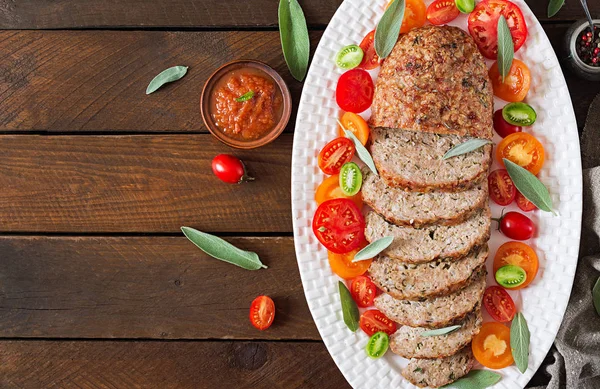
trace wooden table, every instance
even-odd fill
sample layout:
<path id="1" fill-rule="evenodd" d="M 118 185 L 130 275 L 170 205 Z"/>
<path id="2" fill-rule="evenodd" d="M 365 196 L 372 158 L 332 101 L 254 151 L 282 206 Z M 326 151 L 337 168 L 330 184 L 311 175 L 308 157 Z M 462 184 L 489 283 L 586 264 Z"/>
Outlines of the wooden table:
<path id="1" fill-rule="evenodd" d="M 294 116 L 284 134 L 272 144 L 254 151 L 233 151 L 208 135 L 199 114 L 199 93 L 209 74 L 222 63 L 239 58 L 259 59 L 275 67 L 289 84 L 296 106 L 303 86 L 289 75 L 280 50 L 276 0 L 94 0 L 2 0 L 0 4 L 0 89 L 0 388 L 342 388 L 349 387 L 324 348 L 306 305 L 293 250 L 290 198 L 290 169 Z M 238 246 L 258 252 L 270 269 L 252 273 L 207 257 L 181 236 L 179 229 L 183 224 L 226 237 Z M 232 152 L 246 161 L 257 182 L 232 187 L 217 181 L 211 172 L 210 159 L 220 152 Z M 546 0 L 530 2 L 556 48 L 571 22 L 584 16 L 576 1 L 570 1 L 552 21 L 545 16 Z M 340 0 L 301 0 L 309 24 L 313 51 Z M 274 297 L 278 314 L 273 328 L 259 333 L 248 321 L 249 303 L 260 293 Z M 566 74 L 580 128 L 592 99 L 600 90 L 600 83 L 587 82 Z M 172 65 L 189 65 L 187 77 L 148 97 L 143 92 L 154 75 Z M 600 2 L 590 2 L 595 17 L 600 15 Z M 543 374 L 536 375 L 535 383 L 545 382 Z"/>

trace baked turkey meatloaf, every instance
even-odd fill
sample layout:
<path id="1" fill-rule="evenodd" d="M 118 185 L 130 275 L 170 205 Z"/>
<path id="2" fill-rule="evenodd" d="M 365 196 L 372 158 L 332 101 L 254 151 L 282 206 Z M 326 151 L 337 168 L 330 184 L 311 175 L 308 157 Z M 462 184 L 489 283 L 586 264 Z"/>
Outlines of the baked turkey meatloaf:
<path id="1" fill-rule="evenodd" d="M 464 31 L 456 27 L 444 26 L 424 26 L 402 35 L 392 51 L 383 63 L 376 83 L 370 125 L 376 127 L 399 129 L 440 134 L 449 134 L 479 138 L 492 139 L 493 117 L 493 92 L 486 65 L 472 38 Z"/>
<path id="2" fill-rule="evenodd" d="M 451 356 L 439 359 L 412 359 L 406 367 L 402 370 L 401 374 L 410 382 L 419 387 L 428 387 L 437 388 L 448 384 L 455 381 L 469 373 L 475 363 L 470 344 L 457 353 Z"/>

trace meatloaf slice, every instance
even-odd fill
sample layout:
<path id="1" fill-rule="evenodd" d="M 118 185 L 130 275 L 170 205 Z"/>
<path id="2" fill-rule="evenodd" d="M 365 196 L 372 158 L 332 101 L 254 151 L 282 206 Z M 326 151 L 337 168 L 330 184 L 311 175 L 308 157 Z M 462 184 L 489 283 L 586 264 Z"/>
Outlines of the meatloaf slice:
<path id="1" fill-rule="evenodd" d="M 383 293 L 375 298 L 374 306 L 378 309 L 392 320 L 404 325 L 412 327 L 441 328 L 462 320 L 466 314 L 472 311 L 481 300 L 486 286 L 486 271 L 483 267 L 476 275 L 471 283 L 462 289 L 448 295 L 417 301 L 395 299 L 391 295 Z"/>
<path id="2" fill-rule="evenodd" d="M 363 169 L 363 183 L 361 191 L 364 202 L 391 223 L 398 225 L 411 225 L 415 227 L 421 227 L 432 224 L 454 225 L 464 221 L 488 203 L 488 185 L 486 180 L 482 181 L 465 191 L 459 192 L 435 191 L 425 193 L 406 191 L 400 188 L 389 187 L 382 178 L 378 177 L 368 169 Z"/>
<path id="3" fill-rule="evenodd" d="M 412 359 L 407 366 L 403 369 L 401 373 L 405 378 L 416 386 L 436 388 L 446 385 L 455 381 L 469 373 L 475 363 L 470 344 L 457 353 L 451 356 L 440 359 Z"/>
<path id="4" fill-rule="evenodd" d="M 467 189 L 479 183 L 486 177 L 492 161 L 491 155 L 492 145 L 488 144 L 468 153 L 446 159 L 442 157 L 452 148 L 467 141 L 469 139 L 455 135 L 442 135 L 401 130 L 395 130 L 380 128 L 374 128 L 371 132 L 371 140 L 370 151 L 377 169 L 386 184 L 392 187 L 398 187 L 412 191 L 426 192 L 434 190 L 455 191 Z"/>
<path id="5" fill-rule="evenodd" d="M 448 294 L 463 288 L 475 272 L 484 265 L 489 253 L 488 245 L 485 245 L 456 261 L 440 260 L 419 264 L 411 264 L 403 263 L 385 256 L 377 256 L 370 266 L 369 274 L 373 282 L 383 291 L 398 299 L 414 300 Z"/>
<path id="6" fill-rule="evenodd" d="M 370 242 L 388 236 L 394 237 L 393 243 L 381 253 L 390 258 L 407 263 L 420 263 L 432 261 L 438 259 L 457 259 L 463 257 L 476 247 L 481 246 L 489 240 L 490 234 L 491 216 L 490 209 L 486 206 L 467 220 L 454 226 L 441 226 L 435 225 L 422 228 L 415 228 L 408 226 L 397 226 L 390 223 L 375 212 L 369 212 L 366 217 L 365 237 Z"/>
<path id="7" fill-rule="evenodd" d="M 370 123 L 372 127 L 381 127 L 443 134 L 447 134 L 492 139 L 493 117 L 493 93 L 487 67 L 472 38 L 464 31 L 456 27 L 424 26 L 402 35 L 392 51 L 383 63 L 376 83 Z"/>
<path id="8" fill-rule="evenodd" d="M 390 348 L 396 354 L 408 359 L 413 358 L 443 358 L 452 355 L 456 353 L 470 343 L 473 337 L 479 333 L 482 323 L 481 308 L 479 304 L 474 310 L 465 317 L 461 322 L 456 323 L 462 325 L 459 329 L 446 335 L 436 336 L 420 336 L 423 332 L 429 330 L 426 328 L 403 326 L 395 333 L 390 338 Z"/>

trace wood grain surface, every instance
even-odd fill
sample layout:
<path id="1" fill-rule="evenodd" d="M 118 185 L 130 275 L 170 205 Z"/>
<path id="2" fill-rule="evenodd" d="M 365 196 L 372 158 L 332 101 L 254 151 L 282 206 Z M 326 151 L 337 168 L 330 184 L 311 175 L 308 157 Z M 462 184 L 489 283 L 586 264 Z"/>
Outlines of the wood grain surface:
<path id="1" fill-rule="evenodd" d="M 285 134 L 272 143 L 257 150 L 235 151 L 222 144 L 209 134 L 193 135 L 85 136 L 39 136 L 4 135 L 0 137 L 0 232 L 25 232 L 34 233 L 57 232 L 92 233 L 179 233 L 180 226 L 187 225 L 206 231 L 249 233 L 261 232 L 287 233 L 292 231 L 291 218 L 290 175 L 292 134 Z M 243 185 L 227 184 L 219 181 L 211 171 L 211 162 L 214 156 L 223 152 L 232 153 L 246 161 L 248 172 L 257 180 Z"/>

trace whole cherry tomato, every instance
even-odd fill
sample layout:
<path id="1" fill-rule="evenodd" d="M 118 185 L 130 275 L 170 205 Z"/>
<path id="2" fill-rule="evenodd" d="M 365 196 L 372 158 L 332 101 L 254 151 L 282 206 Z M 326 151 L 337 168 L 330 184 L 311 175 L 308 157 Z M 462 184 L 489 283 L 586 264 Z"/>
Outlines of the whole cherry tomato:
<path id="1" fill-rule="evenodd" d="M 506 121 L 503 117 L 501 108 L 494 113 L 493 120 L 493 125 L 496 132 L 503 138 L 513 133 L 522 131 L 522 127 L 511 124 Z"/>
<path id="2" fill-rule="evenodd" d="M 535 226 L 530 218 L 520 213 L 511 211 L 505 214 L 500 219 L 493 219 L 499 222 L 499 228 L 506 237 L 515 240 L 526 240 L 531 238 L 535 232 Z"/>
<path id="3" fill-rule="evenodd" d="M 212 169 L 214 174 L 223 182 L 235 184 L 254 180 L 254 178 L 247 175 L 245 167 L 241 160 L 231 155 L 225 154 L 219 154 L 212 160 Z"/>

